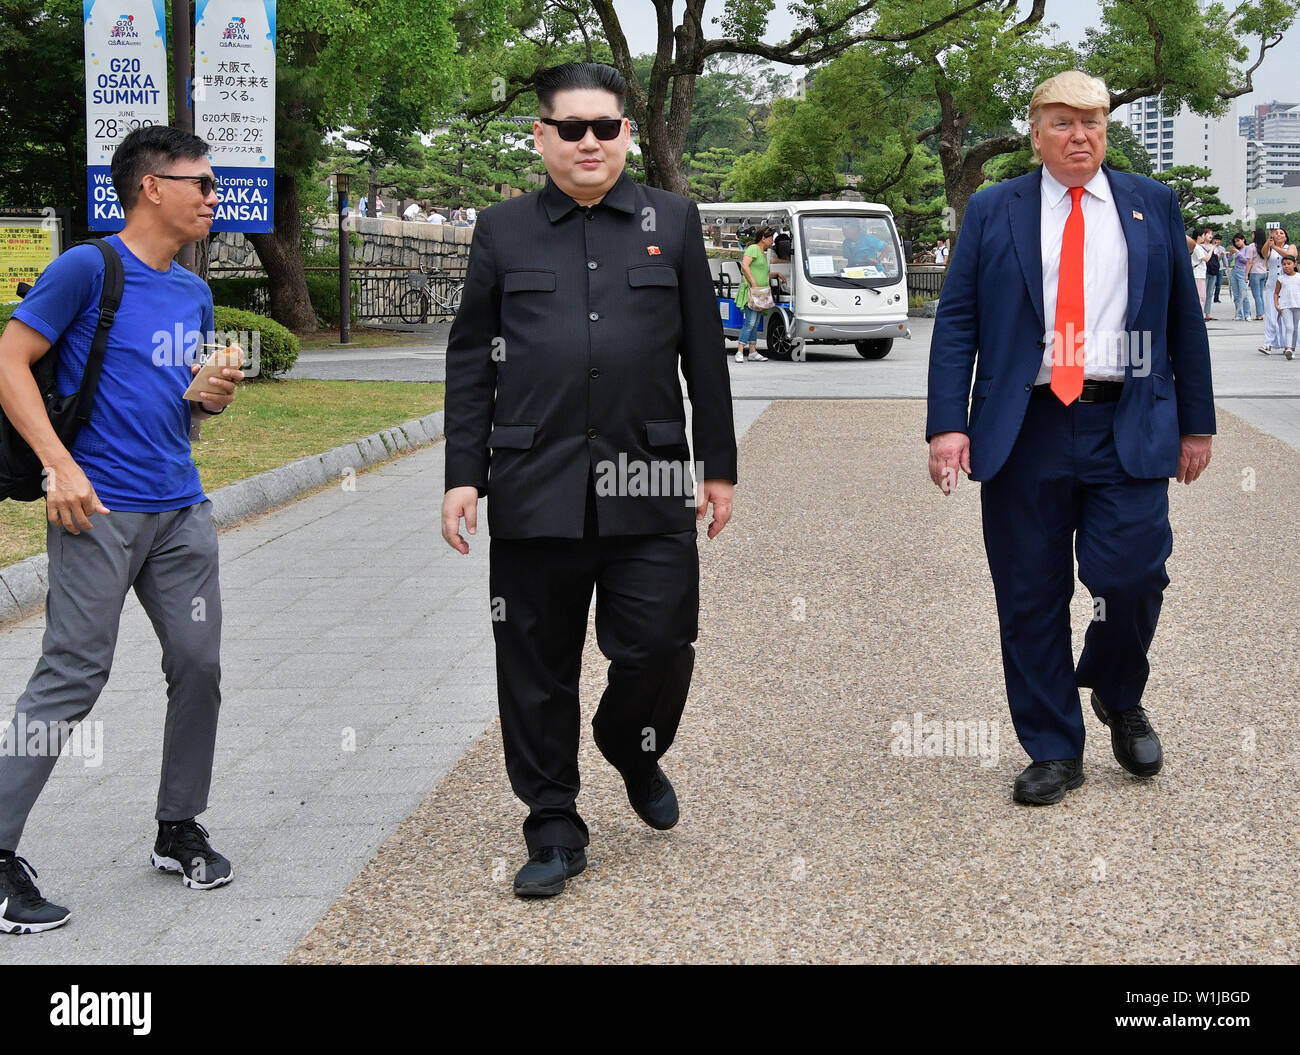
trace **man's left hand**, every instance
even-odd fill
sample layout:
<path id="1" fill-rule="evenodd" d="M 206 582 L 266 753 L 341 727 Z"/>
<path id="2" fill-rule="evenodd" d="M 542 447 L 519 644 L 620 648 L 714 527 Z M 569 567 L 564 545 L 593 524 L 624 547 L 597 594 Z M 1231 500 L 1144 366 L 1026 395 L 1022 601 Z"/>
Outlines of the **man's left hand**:
<path id="1" fill-rule="evenodd" d="M 697 494 L 697 520 L 704 520 L 709 504 L 713 504 L 713 519 L 709 526 L 707 537 L 711 540 L 721 532 L 729 520 L 732 512 L 735 484 L 729 480 L 719 479 L 710 479 L 699 484 Z"/>
<path id="2" fill-rule="evenodd" d="M 1180 456 L 1176 481 L 1191 485 L 1210 464 L 1212 436 L 1185 435 L 1180 438 Z"/>
<path id="3" fill-rule="evenodd" d="M 208 383 L 212 391 L 200 392 L 200 406 L 211 414 L 218 414 L 235 401 L 236 385 L 245 378 L 243 372 L 237 368 L 225 367 L 221 370 L 221 377 L 213 377 Z M 201 368 L 200 364 L 196 363 L 191 366 L 192 375 L 197 375 Z"/>

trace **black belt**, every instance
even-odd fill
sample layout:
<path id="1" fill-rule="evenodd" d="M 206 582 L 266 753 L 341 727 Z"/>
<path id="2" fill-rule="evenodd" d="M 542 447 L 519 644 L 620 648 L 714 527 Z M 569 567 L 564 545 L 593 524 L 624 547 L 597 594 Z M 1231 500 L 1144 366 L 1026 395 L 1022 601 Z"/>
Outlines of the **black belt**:
<path id="1" fill-rule="evenodd" d="M 1084 379 L 1082 391 L 1077 402 L 1084 403 L 1091 403 L 1112 402 L 1120 400 L 1125 382 L 1118 381 L 1088 380 Z M 1051 389 L 1050 384 L 1040 384 L 1033 387 L 1033 395 L 1037 397 L 1051 396 L 1057 398 Z"/>

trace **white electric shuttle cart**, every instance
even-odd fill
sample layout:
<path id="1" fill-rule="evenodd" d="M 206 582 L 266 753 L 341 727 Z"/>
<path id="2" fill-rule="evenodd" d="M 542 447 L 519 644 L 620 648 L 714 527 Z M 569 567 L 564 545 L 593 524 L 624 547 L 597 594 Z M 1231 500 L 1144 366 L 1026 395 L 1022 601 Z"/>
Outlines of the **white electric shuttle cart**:
<path id="1" fill-rule="evenodd" d="M 784 235 L 768 253 L 775 307 L 762 318 L 759 331 L 765 338 L 767 356 L 781 360 L 802 359 L 805 345 L 852 343 L 864 359 L 881 359 L 890 352 L 894 338 L 910 337 L 906 277 L 902 249 L 890 209 L 886 205 L 865 202 L 823 200 L 702 204 L 698 205 L 724 334 L 733 340 L 739 332 L 744 318 L 733 299 L 744 277 L 739 262 L 756 229 L 767 225 Z"/>

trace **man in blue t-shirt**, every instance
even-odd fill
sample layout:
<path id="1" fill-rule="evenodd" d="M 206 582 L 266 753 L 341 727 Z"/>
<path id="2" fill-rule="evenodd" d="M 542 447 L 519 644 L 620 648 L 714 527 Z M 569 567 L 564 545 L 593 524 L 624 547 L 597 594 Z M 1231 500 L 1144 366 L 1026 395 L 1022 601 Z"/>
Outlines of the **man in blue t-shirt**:
<path id="1" fill-rule="evenodd" d="M 877 263 L 879 254 L 887 243 L 875 236 L 862 230 L 858 220 L 847 220 L 840 225 L 844 237 L 840 254 L 845 258 L 845 267 L 859 266 Z"/>
<path id="2" fill-rule="evenodd" d="M 202 342 L 213 340 L 213 303 L 207 284 L 172 260 L 182 245 L 208 235 L 218 199 L 206 141 L 176 129 L 150 125 L 129 134 L 115 152 L 110 175 L 127 220 L 121 233 L 106 240 L 122 259 L 125 287 L 105 351 L 91 419 L 67 450 L 49 422 L 30 367 L 47 352 L 57 356 L 58 388 L 63 395 L 78 390 L 96 325 L 105 266 L 95 246 L 79 246 L 57 258 L 43 273 L 0 337 L 0 406 L 46 467 L 48 586 L 43 654 L 8 727 L 0 731 L 0 932 L 31 933 L 62 926 L 71 913 L 43 899 L 32 881 L 33 870 L 15 851 L 25 823 L 73 727 L 89 713 L 109 676 L 125 594 L 133 588 L 160 638 L 168 690 L 153 866 L 180 874 L 186 887 L 209 890 L 234 878 L 230 862 L 212 848 L 196 816 L 207 808 L 219 706 L 221 610 L 216 532 L 189 448 L 191 422 L 224 412 L 243 373 L 226 367 L 191 404 L 184 399 Z"/>

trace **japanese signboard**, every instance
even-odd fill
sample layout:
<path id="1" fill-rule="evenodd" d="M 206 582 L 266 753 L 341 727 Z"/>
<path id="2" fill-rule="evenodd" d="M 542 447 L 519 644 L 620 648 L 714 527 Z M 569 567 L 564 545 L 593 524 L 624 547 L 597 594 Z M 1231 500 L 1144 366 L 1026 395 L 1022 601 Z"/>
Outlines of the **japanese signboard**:
<path id="1" fill-rule="evenodd" d="M 272 232 L 274 209 L 275 47 L 276 0 L 197 0 L 193 100 L 195 133 L 211 145 L 210 160 L 221 185 L 212 231 Z"/>
<path id="2" fill-rule="evenodd" d="M 34 284 L 37 277 L 59 253 L 58 220 L 32 218 L 0 217 L 0 304 L 18 300 L 17 287 L 18 282 Z"/>
<path id="3" fill-rule="evenodd" d="M 164 0 L 83 0 L 86 102 L 88 226 L 91 230 L 116 231 L 124 227 L 124 214 L 111 184 L 110 167 L 114 150 L 130 131 L 146 124 L 168 124 L 167 75 Z"/>

